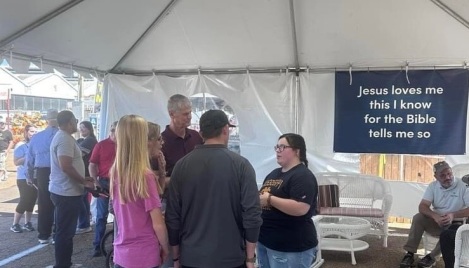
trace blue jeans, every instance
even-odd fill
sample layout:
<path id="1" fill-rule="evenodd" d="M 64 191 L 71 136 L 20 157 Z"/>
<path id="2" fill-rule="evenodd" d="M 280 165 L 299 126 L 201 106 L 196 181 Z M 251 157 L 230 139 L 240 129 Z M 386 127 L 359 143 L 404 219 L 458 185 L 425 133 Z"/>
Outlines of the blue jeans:
<path id="1" fill-rule="evenodd" d="M 73 252 L 73 238 L 75 234 L 77 221 L 80 207 L 82 205 L 81 200 L 81 196 L 63 196 L 52 193 L 51 192 L 50 197 L 55 207 L 55 222 L 56 226 L 55 241 L 55 262 L 56 260 L 55 268 L 69 268 L 72 264 L 71 259 Z"/>
<path id="2" fill-rule="evenodd" d="M 95 250 L 99 250 L 100 248 L 100 242 L 106 231 L 107 219 L 109 212 L 109 198 L 102 197 L 98 197 L 97 199 L 96 206 L 97 212 L 96 219 L 95 232 L 95 236 L 93 244 Z M 103 189 L 105 189 L 109 190 L 109 180 L 105 180 L 101 179 L 98 182 Z"/>
<path id="3" fill-rule="evenodd" d="M 78 227 L 76 227 L 82 229 L 86 228 L 89 228 L 90 226 L 90 203 L 88 200 L 88 192 L 89 191 L 85 190 L 85 194 L 81 196 L 82 201 L 82 205 L 79 212 Z"/>
<path id="4" fill-rule="evenodd" d="M 257 256 L 259 267 L 264 268 L 309 268 L 316 258 L 317 251 L 317 247 L 301 252 L 282 252 L 273 250 L 266 247 L 258 242 L 257 245 Z"/>

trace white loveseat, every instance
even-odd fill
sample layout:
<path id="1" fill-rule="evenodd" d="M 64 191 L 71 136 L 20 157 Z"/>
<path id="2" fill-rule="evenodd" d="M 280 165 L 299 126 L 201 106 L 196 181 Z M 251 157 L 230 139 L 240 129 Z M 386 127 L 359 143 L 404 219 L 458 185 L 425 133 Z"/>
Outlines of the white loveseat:
<path id="1" fill-rule="evenodd" d="M 370 234 L 374 234 L 379 236 L 383 236 L 383 247 L 387 247 L 388 227 L 388 218 L 392 203 L 392 198 L 391 189 L 388 183 L 380 177 L 355 173 L 346 173 L 324 172 L 315 174 L 320 188 L 319 195 L 319 199 L 324 198 L 324 188 L 321 192 L 322 185 L 328 185 L 333 186 L 332 194 L 327 194 L 326 199 L 334 199 L 334 194 L 338 200 L 332 200 L 324 201 L 318 200 L 318 204 L 327 205 L 323 206 L 318 205 L 318 211 L 319 215 L 329 215 L 352 216 L 367 219 L 371 224 L 371 229 Z M 331 207 L 327 203 L 333 204 Z M 338 197 L 336 192 L 338 190 Z"/>

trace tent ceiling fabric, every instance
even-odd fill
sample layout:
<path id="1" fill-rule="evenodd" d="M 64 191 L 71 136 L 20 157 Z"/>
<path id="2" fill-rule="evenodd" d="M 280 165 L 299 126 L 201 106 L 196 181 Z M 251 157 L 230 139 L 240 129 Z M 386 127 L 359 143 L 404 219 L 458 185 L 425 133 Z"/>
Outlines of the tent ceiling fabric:
<path id="1" fill-rule="evenodd" d="M 156 19 L 161 15 L 158 21 L 119 65 L 116 71 L 127 73 L 173 70 L 178 71 L 205 69 L 277 68 L 294 67 L 297 56 L 301 67 L 320 68 L 344 68 L 350 65 L 357 67 L 397 67 L 405 65 L 406 60 L 412 66 L 436 66 L 445 65 L 462 66 L 469 58 L 469 29 L 430 0 L 337 0 L 331 1 L 309 0 L 292 0 L 295 18 L 297 49 L 293 38 L 290 2 L 283 0 L 176 0 L 166 14 L 161 14 L 172 1 L 168 0 L 155 1 L 151 0 L 127 1 L 94 0 L 82 1 L 0 48 L 0 53 L 8 54 L 10 49 L 24 60 L 28 57 L 47 60 L 104 71 L 109 71 L 115 66 Z M 11 36 L 62 6 L 67 5 L 71 1 L 57 0 L 4 0 L 0 12 L 0 44 Z M 469 22 L 469 3 L 464 0 L 433 0 L 444 4 L 464 20 Z"/>

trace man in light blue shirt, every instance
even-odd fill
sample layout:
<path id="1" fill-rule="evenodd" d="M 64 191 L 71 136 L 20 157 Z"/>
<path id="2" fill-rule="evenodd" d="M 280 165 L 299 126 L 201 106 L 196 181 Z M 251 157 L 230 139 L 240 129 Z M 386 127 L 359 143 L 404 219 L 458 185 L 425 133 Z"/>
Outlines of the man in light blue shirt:
<path id="1" fill-rule="evenodd" d="M 49 127 L 33 136 L 30 143 L 26 157 L 26 165 L 28 169 L 28 184 L 35 184 L 38 189 L 38 222 L 37 226 L 39 243 L 46 244 L 51 241 L 51 236 L 54 219 L 54 206 L 50 198 L 49 185 L 50 165 L 50 145 L 53 138 L 58 131 L 57 120 L 58 111 L 55 109 L 51 109 L 47 111 L 46 119 Z"/>

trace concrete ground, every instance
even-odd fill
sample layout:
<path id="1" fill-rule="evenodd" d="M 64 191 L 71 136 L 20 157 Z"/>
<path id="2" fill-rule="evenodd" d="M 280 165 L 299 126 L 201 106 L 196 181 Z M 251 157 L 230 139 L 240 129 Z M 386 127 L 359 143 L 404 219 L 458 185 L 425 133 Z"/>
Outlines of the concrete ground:
<path id="1" fill-rule="evenodd" d="M 36 231 L 31 232 L 15 233 L 10 231 L 13 219 L 13 213 L 18 202 L 19 193 L 16 184 L 16 179 L 15 168 L 10 158 L 7 167 L 10 172 L 8 181 L 0 181 L 0 267 L 15 268 L 21 267 L 42 268 L 54 264 L 54 245 L 39 245 Z M 323 251 L 323 257 L 325 261 L 322 268 L 346 268 L 350 267 L 377 268 L 398 267 L 401 260 L 404 254 L 402 247 L 405 243 L 409 228 L 408 224 L 394 224 L 390 226 L 390 236 L 388 242 L 388 248 L 381 248 L 382 241 L 373 236 L 367 236 L 362 239 L 366 241 L 370 244 L 370 248 L 356 253 L 357 265 L 353 266 L 350 262 L 350 253 L 345 252 Z M 76 235 L 74 239 L 74 250 L 72 258 L 72 263 L 81 264 L 85 268 L 105 267 L 105 257 L 92 258 L 93 247 L 92 244 L 94 232 L 84 234 Z M 37 214 L 34 214 L 32 221 L 35 228 L 37 225 Z M 436 268 L 444 267 L 442 260 L 439 260 L 435 267 Z M 113 228 L 109 223 L 108 228 Z"/>
<path id="2" fill-rule="evenodd" d="M 39 245 L 37 237 L 37 231 L 30 232 L 16 233 L 11 232 L 9 228 L 11 227 L 13 220 L 13 213 L 19 200 L 19 193 L 16 184 L 16 177 L 15 168 L 12 162 L 12 153 L 8 158 L 7 168 L 9 172 L 9 177 L 7 181 L 0 181 L 0 267 L 13 268 L 23 267 L 42 268 L 54 264 L 54 245 Z M 82 264 L 84 268 L 99 267 L 105 267 L 105 257 L 92 258 L 93 247 L 92 244 L 94 236 L 94 232 L 84 234 L 76 235 L 74 239 L 74 250 L 72 260 L 73 263 Z M 34 213 L 32 222 L 35 229 L 37 225 L 37 214 Z M 21 224 L 25 223 L 23 218 Z M 113 228 L 109 224 L 108 228 Z"/>

